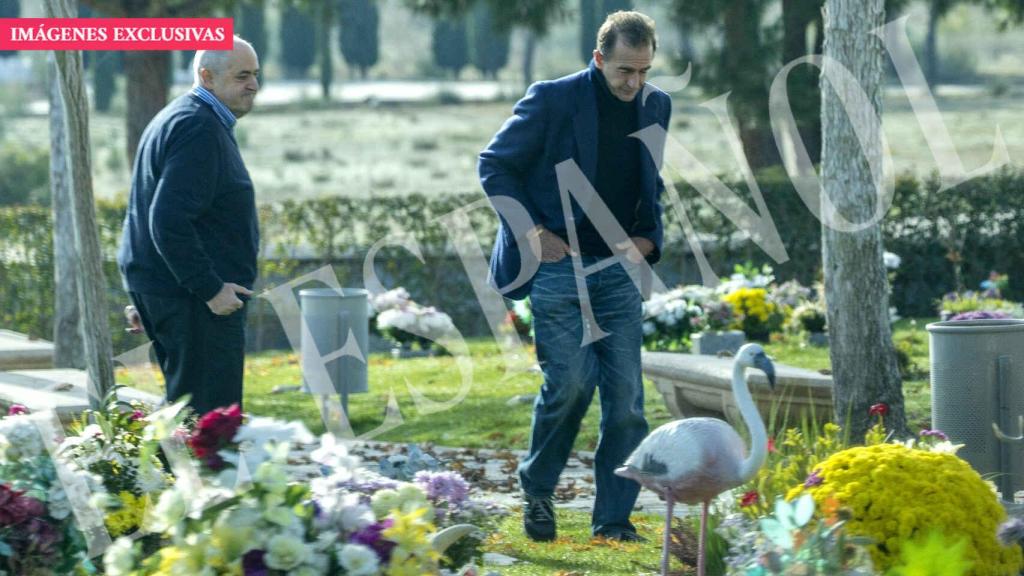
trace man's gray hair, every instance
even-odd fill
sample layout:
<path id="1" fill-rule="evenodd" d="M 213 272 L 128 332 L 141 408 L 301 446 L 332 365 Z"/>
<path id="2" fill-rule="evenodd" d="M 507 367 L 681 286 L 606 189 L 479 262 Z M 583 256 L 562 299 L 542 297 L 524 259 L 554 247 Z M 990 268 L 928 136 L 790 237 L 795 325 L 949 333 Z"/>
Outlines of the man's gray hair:
<path id="1" fill-rule="evenodd" d="M 196 52 L 192 64 L 194 80 L 194 87 L 202 85 L 202 79 L 200 73 L 201 69 L 207 69 L 216 74 L 223 73 L 226 69 L 232 50 L 201 50 Z M 235 34 L 233 39 L 236 49 L 240 44 L 247 46 L 252 49 L 252 44 Z"/>

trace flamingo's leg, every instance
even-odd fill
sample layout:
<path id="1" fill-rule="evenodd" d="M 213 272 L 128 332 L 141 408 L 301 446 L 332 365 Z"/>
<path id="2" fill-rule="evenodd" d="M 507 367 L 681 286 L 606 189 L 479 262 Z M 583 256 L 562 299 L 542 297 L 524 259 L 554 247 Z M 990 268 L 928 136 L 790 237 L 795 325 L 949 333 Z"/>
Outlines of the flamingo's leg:
<path id="1" fill-rule="evenodd" d="M 670 491 L 666 491 L 666 502 L 667 506 L 666 515 L 666 521 L 663 542 L 663 551 L 661 571 L 662 576 L 668 576 L 670 553 L 670 549 L 672 529 L 673 511 L 674 500 Z"/>
<path id="2" fill-rule="evenodd" d="M 705 500 L 702 504 L 702 509 L 699 540 L 698 551 L 698 559 L 697 576 L 705 576 L 705 555 L 706 539 L 707 519 L 708 515 L 709 501 Z"/>

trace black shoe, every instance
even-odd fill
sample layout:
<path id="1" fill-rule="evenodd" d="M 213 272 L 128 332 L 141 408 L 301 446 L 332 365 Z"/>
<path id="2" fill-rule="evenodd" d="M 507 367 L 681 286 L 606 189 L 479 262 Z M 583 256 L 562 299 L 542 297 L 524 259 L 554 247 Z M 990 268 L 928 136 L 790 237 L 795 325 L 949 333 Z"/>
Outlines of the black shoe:
<path id="1" fill-rule="evenodd" d="M 527 536 L 533 541 L 553 541 L 556 536 L 556 526 L 553 503 L 551 498 L 536 498 L 526 495 L 523 513 L 524 530 Z"/>
<path id="2" fill-rule="evenodd" d="M 604 534 L 597 534 L 596 536 L 604 538 L 608 540 L 614 540 L 625 543 L 646 543 L 648 540 L 633 531 L 626 530 L 626 531 Z"/>

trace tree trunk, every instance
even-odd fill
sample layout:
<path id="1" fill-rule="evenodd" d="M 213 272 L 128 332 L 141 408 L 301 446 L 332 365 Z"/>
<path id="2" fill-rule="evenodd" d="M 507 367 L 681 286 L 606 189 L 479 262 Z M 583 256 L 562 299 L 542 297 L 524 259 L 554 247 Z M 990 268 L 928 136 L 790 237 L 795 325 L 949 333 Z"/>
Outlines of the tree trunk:
<path id="1" fill-rule="evenodd" d="M 54 51 L 66 119 L 70 174 L 73 188 L 72 215 L 76 254 L 79 268 L 78 297 L 88 378 L 87 392 L 90 406 L 99 410 L 103 398 L 114 384 L 112 345 L 109 328 L 105 280 L 92 189 L 88 105 L 84 83 L 81 51 Z M 71 18 L 77 13 L 73 0 L 43 0 L 47 17 Z"/>
<path id="2" fill-rule="evenodd" d="M 533 82 L 533 63 L 536 45 L 536 33 L 528 29 L 524 31 L 524 48 L 522 64 L 522 71 L 524 86 L 524 90 L 530 86 Z"/>
<path id="3" fill-rule="evenodd" d="M 127 153 L 126 157 L 129 165 L 133 165 L 138 145 L 143 131 L 155 115 L 166 106 L 170 83 L 171 51 L 124 51 L 124 57 L 127 110 L 126 115 Z"/>
<path id="4" fill-rule="evenodd" d="M 739 129 L 741 142 L 750 167 L 755 170 L 781 164 L 781 157 L 776 147 L 770 125 L 767 69 L 764 59 L 764 50 L 760 38 L 760 11 L 753 0 L 731 0 L 724 11 L 724 40 L 723 59 L 724 82 L 732 88 L 733 96 L 730 100 Z"/>
<path id="5" fill-rule="evenodd" d="M 875 222 L 856 232 L 841 232 L 823 224 L 823 261 L 836 415 L 839 422 L 845 422 L 852 440 L 860 441 L 874 420 L 868 415 L 869 407 L 877 403 L 888 404 L 885 426 L 902 437 L 907 434 L 903 396 L 888 314 L 888 284 L 882 256 L 883 250 L 880 226 Z M 827 80 L 822 86 L 823 145 L 822 192 L 835 206 L 839 214 L 852 223 L 866 223 L 873 217 L 877 192 L 883 184 L 883 175 L 873 176 L 869 161 L 881 171 L 881 149 L 882 43 L 871 31 L 884 24 L 884 0 L 827 0 L 825 19 L 825 78 L 832 78 L 828 71 L 844 67 L 855 81 L 853 86 L 836 86 Z M 842 90 L 845 96 L 862 89 L 867 98 L 866 109 L 852 109 L 847 113 L 836 90 Z M 865 138 L 860 144 L 854 130 L 854 122 Z"/>
<path id="6" fill-rule="evenodd" d="M 925 76 L 930 87 L 939 83 L 939 64 L 937 56 L 937 31 L 938 25 L 946 10 L 945 3 L 940 0 L 933 0 L 929 5 L 929 13 L 927 31 L 924 48 L 925 68 Z"/>
<path id="7" fill-rule="evenodd" d="M 53 334 L 54 350 L 54 368 L 85 368 L 84 352 L 79 320 L 76 260 L 74 245 L 71 182 L 68 176 L 67 156 L 68 152 L 64 111 L 55 59 L 52 53 L 49 59 L 50 182 L 53 218 L 54 280 L 55 297 Z"/>
<path id="8" fill-rule="evenodd" d="M 323 101 L 330 102 L 330 92 L 333 79 L 333 61 L 331 51 L 331 25 L 334 20 L 333 11 L 331 7 L 332 2 L 324 2 L 321 9 L 320 20 L 318 27 L 319 56 L 320 72 L 320 79 Z"/>
<path id="9" fill-rule="evenodd" d="M 818 165 L 821 160 L 821 120 L 819 78 L 819 68 L 806 64 L 794 69 L 789 77 L 789 91 L 791 107 L 799 132 L 812 163 Z M 822 30 L 819 23 L 813 47 L 809 49 L 807 45 L 807 33 L 811 24 L 821 21 L 821 4 L 819 0 L 782 0 L 784 34 L 783 41 L 783 65 L 812 53 L 820 54 Z"/>

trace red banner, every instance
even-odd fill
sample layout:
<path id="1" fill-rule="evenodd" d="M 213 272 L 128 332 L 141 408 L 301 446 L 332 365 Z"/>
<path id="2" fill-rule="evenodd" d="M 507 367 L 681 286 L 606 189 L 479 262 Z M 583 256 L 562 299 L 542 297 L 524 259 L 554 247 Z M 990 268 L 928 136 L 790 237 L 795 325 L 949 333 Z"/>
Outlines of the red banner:
<path id="1" fill-rule="evenodd" d="M 0 50 L 230 50 L 233 46 L 233 20 L 229 18 L 0 18 Z"/>

